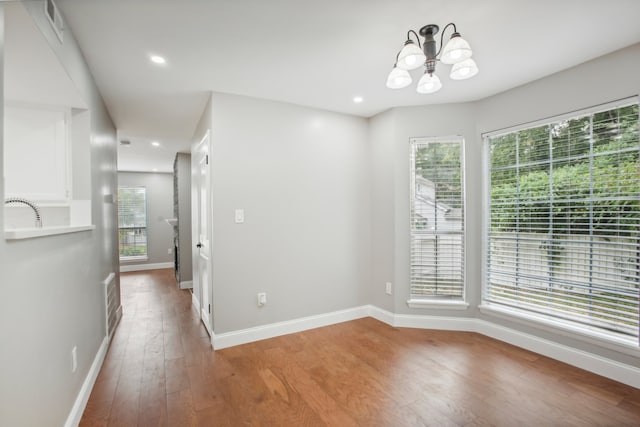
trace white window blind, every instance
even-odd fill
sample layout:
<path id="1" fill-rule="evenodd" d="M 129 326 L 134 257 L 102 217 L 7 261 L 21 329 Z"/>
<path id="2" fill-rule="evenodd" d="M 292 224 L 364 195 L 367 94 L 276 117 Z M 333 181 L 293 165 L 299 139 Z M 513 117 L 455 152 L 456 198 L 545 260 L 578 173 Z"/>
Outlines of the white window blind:
<path id="1" fill-rule="evenodd" d="M 486 269 L 484 296 L 485 302 L 513 310 L 515 314 L 529 313 L 603 333 L 638 341 L 639 292 L 640 220 L 638 105 L 635 101 L 598 111 L 486 138 L 490 187 Z"/>
<path id="2" fill-rule="evenodd" d="M 147 224 L 146 201 L 146 189 L 143 187 L 120 187 L 118 190 L 118 212 L 119 234 L 119 247 L 120 259 L 147 259 Z"/>
<path id="3" fill-rule="evenodd" d="M 410 295 L 411 299 L 463 299 L 464 293 L 464 202 L 462 158 L 463 154 L 463 139 L 458 137 L 430 139 L 411 139 L 411 178 Z"/>

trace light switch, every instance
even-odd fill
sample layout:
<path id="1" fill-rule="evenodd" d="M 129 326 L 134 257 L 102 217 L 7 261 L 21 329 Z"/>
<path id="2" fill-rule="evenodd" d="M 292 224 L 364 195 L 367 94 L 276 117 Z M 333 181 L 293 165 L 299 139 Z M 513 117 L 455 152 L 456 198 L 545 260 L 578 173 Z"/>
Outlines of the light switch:
<path id="1" fill-rule="evenodd" d="M 244 221 L 244 210 L 242 209 L 236 209 L 235 212 L 235 223 L 243 223 Z"/>

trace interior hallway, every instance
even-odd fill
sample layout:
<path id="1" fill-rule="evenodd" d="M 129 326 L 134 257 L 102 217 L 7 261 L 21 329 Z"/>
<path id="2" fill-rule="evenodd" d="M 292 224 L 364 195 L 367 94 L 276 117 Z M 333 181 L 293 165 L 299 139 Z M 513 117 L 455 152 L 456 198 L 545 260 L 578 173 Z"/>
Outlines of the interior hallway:
<path id="1" fill-rule="evenodd" d="M 554 425 L 573 426 L 640 425 L 640 390 L 613 381 L 477 334 L 393 328 L 368 318 L 217 351 L 211 349 L 209 339 L 192 306 L 190 291 L 177 289 L 172 269 L 121 274 L 122 299 L 124 312 L 81 422 L 81 426 L 353 426 Z"/>

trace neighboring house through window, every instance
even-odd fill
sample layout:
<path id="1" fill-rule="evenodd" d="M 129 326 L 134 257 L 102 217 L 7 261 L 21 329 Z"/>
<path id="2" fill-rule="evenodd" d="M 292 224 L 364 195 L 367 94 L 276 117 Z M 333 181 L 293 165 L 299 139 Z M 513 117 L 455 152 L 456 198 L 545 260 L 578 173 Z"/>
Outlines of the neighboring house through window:
<path id="1" fill-rule="evenodd" d="M 463 160 L 463 140 L 460 136 L 446 138 L 416 138 L 411 140 L 411 197 L 410 301 L 410 305 L 428 301 L 432 303 L 464 300 L 464 211 Z"/>
<path id="2" fill-rule="evenodd" d="M 147 223 L 146 200 L 146 189 L 143 187 L 120 187 L 118 190 L 118 212 L 119 234 L 119 254 L 121 260 L 147 260 Z"/>

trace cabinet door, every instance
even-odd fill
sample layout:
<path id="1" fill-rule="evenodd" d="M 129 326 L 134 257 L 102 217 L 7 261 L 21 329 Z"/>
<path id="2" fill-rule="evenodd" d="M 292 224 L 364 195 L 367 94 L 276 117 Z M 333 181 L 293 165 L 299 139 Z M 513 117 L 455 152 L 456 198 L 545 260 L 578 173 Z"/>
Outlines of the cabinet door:
<path id="1" fill-rule="evenodd" d="M 4 143 L 5 197 L 23 197 L 37 202 L 68 203 L 69 191 L 67 128 L 67 114 L 64 110 L 39 107 L 5 105 L 5 136 Z"/>

